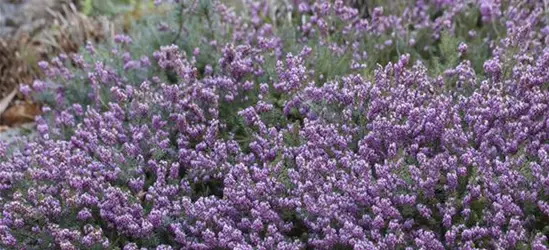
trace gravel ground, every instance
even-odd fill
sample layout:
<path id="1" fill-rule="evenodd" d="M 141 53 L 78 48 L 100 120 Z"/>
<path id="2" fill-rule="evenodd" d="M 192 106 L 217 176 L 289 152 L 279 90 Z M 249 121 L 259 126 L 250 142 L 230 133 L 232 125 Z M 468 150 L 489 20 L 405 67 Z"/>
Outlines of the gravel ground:
<path id="1" fill-rule="evenodd" d="M 46 9 L 57 9 L 64 0 L 0 0 L 0 38 L 12 35 L 18 32 L 31 31 L 36 27 L 45 24 L 48 18 L 50 18 L 50 14 Z"/>
<path id="2" fill-rule="evenodd" d="M 21 4 L 15 4 L 11 3 L 6 0 L 0 0 L 0 37 L 5 37 L 10 34 L 14 32 L 17 24 L 17 19 L 18 19 L 14 13 L 18 13 L 18 10 Z"/>

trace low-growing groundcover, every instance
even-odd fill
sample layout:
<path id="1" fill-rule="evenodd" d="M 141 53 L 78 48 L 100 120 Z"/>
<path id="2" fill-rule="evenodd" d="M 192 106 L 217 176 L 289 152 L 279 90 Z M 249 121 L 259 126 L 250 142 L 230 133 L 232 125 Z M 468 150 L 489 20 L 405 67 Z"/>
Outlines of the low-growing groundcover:
<path id="1" fill-rule="evenodd" d="M 88 46 L 78 55 L 64 55 L 40 64 L 48 78 L 20 90 L 45 104 L 43 116 L 37 119 L 38 137 L 1 147 L 0 180 L 0 237 L 2 248 L 11 249 L 473 249 L 546 249 L 549 230 L 549 54 L 549 16 L 544 1 L 511 0 L 401 1 L 250 1 L 183 0 L 170 2 L 156 1 L 160 8 L 174 9 L 166 16 L 151 16 L 140 21 L 131 36 L 118 35 L 112 45 Z"/>

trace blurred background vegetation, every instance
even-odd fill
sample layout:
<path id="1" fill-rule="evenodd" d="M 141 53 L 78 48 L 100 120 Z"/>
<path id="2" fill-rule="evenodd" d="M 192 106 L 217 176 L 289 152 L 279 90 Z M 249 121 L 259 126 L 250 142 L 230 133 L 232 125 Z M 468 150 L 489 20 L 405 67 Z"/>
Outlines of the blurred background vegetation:
<path id="1" fill-rule="evenodd" d="M 11 126 L 30 121 L 37 112 L 37 104 L 31 103 L 16 91 L 21 84 L 29 84 L 42 77 L 38 62 L 44 60 L 49 60 L 61 54 L 68 55 L 78 52 L 88 42 L 96 44 L 109 43 L 117 33 L 129 32 L 134 22 L 150 12 L 158 12 L 159 9 L 154 8 L 153 0 L 0 0 L 0 100 L 8 105 L 0 110 L 0 133 L 5 125 Z M 15 92 L 15 96 L 9 95 Z"/>

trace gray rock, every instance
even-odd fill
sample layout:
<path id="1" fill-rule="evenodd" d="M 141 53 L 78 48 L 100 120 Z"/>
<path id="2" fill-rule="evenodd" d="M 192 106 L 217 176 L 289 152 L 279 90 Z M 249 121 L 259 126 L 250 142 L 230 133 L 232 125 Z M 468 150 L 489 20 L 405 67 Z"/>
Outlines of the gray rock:
<path id="1" fill-rule="evenodd" d="M 0 132 L 0 140 L 1 142 L 10 143 L 15 141 L 20 137 L 24 137 L 31 138 L 35 136 L 36 136 L 35 125 L 34 123 L 27 123 L 17 127 L 10 128 L 2 132 Z"/>

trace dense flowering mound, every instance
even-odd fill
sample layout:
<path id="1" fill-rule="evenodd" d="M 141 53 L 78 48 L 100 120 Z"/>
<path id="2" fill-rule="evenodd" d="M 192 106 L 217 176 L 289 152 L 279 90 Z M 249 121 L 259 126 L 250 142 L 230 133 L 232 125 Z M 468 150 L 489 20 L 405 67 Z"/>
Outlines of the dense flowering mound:
<path id="1" fill-rule="evenodd" d="M 3 145 L 0 172 L 0 237 L 3 248 L 24 249 L 443 249 L 546 249 L 549 230 L 549 48 L 549 28 L 543 1 L 418 1 L 408 6 L 391 1 L 384 7 L 361 6 L 361 12 L 342 1 L 294 1 L 290 4 L 245 1 L 244 12 L 239 14 L 217 1 L 176 1 L 176 17 L 158 25 L 158 33 L 142 33 L 136 37 L 118 36 L 113 47 L 105 49 L 88 46 L 82 55 L 63 56 L 40 64 L 49 78 L 21 90 L 48 104 L 44 116 L 37 119 L 39 137 L 20 144 Z"/>

